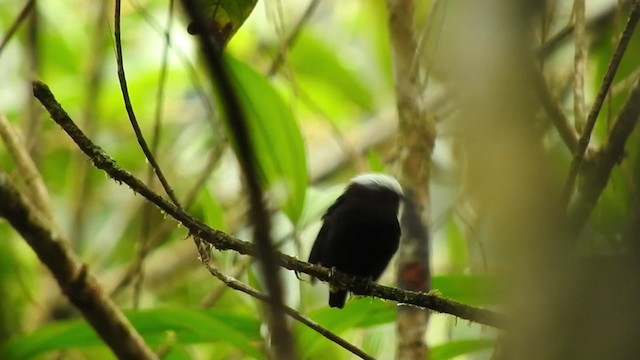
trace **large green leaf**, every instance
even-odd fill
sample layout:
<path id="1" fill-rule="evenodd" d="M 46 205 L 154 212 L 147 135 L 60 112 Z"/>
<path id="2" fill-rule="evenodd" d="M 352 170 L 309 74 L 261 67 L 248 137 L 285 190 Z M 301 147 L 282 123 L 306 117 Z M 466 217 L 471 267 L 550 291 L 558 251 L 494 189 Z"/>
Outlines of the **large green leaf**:
<path id="1" fill-rule="evenodd" d="M 260 340 L 259 323 L 254 319 L 217 311 L 204 311 L 181 309 L 154 309 L 135 312 L 127 312 L 127 317 L 148 343 L 152 347 L 163 342 L 168 331 L 173 332 L 177 343 L 185 344 L 210 342 L 226 342 L 236 347 L 251 357 L 259 359 L 263 358 L 261 352 L 256 348 L 255 343 Z M 15 338 L 0 346 L 0 358 L 19 359 L 27 359 L 53 351 L 75 348 L 87 348 L 105 345 L 84 321 L 74 320 L 60 322 L 42 327 L 31 333 Z"/>
<path id="2" fill-rule="evenodd" d="M 265 77 L 255 71 L 247 65 L 227 55 L 225 61 L 238 97 L 244 110 L 253 147 L 253 152 L 258 164 L 263 183 L 268 188 L 274 192 L 277 201 L 282 200 L 282 206 L 284 211 L 295 224 L 298 220 L 302 211 L 308 181 L 306 163 L 305 149 L 300 130 L 289 107 Z"/>
<path id="3" fill-rule="evenodd" d="M 374 100 L 370 90 L 370 86 L 363 82 L 360 76 L 347 66 L 345 60 L 339 56 L 331 46 L 317 37 L 311 32 L 304 30 L 300 34 L 289 55 L 292 66 L 297 74 L 303 78 L 313 79 L 328 86 L 332 93 L 342 98 L 347 99 L 368 111 L 373 111 L 374 107 Z M 313 99 L 317 102 L 321 102 L 320 99 Z"/>
<path id="4" fill-rule="evenodd" d="M 451 359 L 462 355 L 479 351 L 491 348 L 494 345 L 495 341 L 490 339 L 475 339 L 471 340 L 456 340 L 448 342 L 444 344 L 435 346 L 430 349 L 430 360 L 442 360 Z"/>

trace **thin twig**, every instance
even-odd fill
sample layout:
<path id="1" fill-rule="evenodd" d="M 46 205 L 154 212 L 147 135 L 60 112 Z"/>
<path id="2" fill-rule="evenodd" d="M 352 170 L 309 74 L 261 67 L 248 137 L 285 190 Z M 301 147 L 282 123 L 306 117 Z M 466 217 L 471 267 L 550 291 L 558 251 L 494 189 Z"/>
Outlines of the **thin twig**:
<path id="1" fill-rule="evenodd" d="M 600 111 L 620 63 L 630 41 L 632 35 L 640 17 L 640 0 L 635 0 L 632 7 L 626 26 L 621 35 L 605 74 L 601 85 L 588 116 L 584 129 L 580 136 L 565 186 L 563 194 L 564 203 L 567 203 L 571 196 L 578 173 L 587 148 L 589 144 L 590 138 Z"/>
<path id="2" fill-rule="evenodd" d="M 27 150 L 26 145 L 4 115 L 0 114 L 0 137 L 3 141 L 9 153 L 13 159 L 22 178 L 26 184 L 29 191 L 29 198 L 34 204 L 37 209 L 49 220 L 53 220 L 50 197 L 41 175 Z"/>
<path id="3" fill-rule="evenodd" d="M 185 209 L 190 209 L 194 202 L 197 195 L 204 186 L 211 173 L 219 161 L 222 151 L 222 147 L 218 147 L 212 150 L 207 163 L 195 183 L 184 198 L 183 203 Z M 138 257 L 127 269 L 110 293 L 110 297 L 115 297 L 130 284 L 135 277 L 139 266 L 138 262 L 145 259 Z M 175 227 L 175 222 L 164 222 L 160 227 L 153 235 L 149 241 L 148 248 L 148 252 L 157 247 Z"/>
<path id="4" fill-rule="evenodd" d="M 233 250 L 241 254 L 256 257 L 259 253 L 256 246 L 209 227 L 155 193 L 142 182 L 130 173 L 118 167 L 116 162 L 99 147 L 92 143 L 75 124 L 54 97 L 47 85 L 38 81 L 33 81 L 34 95 L 49 112 L 52 118 L 72 139 L 90 159 L 96 168 L 101 169 L 116 182 L 125 184 L 179 222 L 194 236 L 202 239 L 220 250 Z M 450 314 L 463 319 L 494 327 L 502 327 L 503 321 L 502 316 L 490 310 L 474 307 L 441 297 L 436 294 L 403 290 L 371 283 L 369 279 L 361 279 L 299 260 L 278 252 L 272 252 L 278 265 L 287 269 L 308 274 L 320 280 L 348 290 L 357 295 L 371 296 L 430 309 L 438 312 Z"/>
<path id="5" fill-rule="evenodd" d="M 575 33 L 574 78 L 574 126 L 577 131 L 582 131 L 585 123 L 585 107 L 584 84 L 586 69 L 586 60 L 587 54 L 585 8 L 585 0 L 574 0 L 574 8 L 573 12 Z"/>
<path id="6" fill-rule="evenodd" d="M 210 248 L 197 238 L 194 239 L 199 252 L 201 261 L 207 270 L 226 285 L 231 288 L 240 291 L 266 303 L 270 303 L 270 299 L 267 295 L 262 293 L 255 289 L 231 276 L 225 274 L 219 270 L 212 264 L 208 252 Z M 315 331 L 357 356 L 363 359 L 375 359 L 363 351 L 322 326 L 298 311 L 285 305 L 284 310 L 287 315 Z"/>
<path id="7" fill-rule="evenodd" d="M 574 34 L 575 29 L 573 24 L 569 24 L 563 28 L 547 40 L 536 50 L 536 54 L 539 59 L 544 59 L 552 54 L 566 41 Z M 591 29 L 596 28 L 609 21 L 614 16 L 618 4 L 614 4 L 592 17 L 588 19 L 586 25 L 588 30 Z M 622 0 L 620 5 L 629 3 L 636 0 Z"/>
<path id="8" fill-rule="evenodd" d="M 624 154 L 624 150 L 627 139 L 633 131 L 639 120 L 640 116 L 640 79 L 638 79 L 630 92 L 629 96 L 617 116 L 607 142 L 600 151 L 597 152 L 585 168 L 582 185 L 575 202 L 569 209 L 569 223 L 571 227 L 578 230 L 582 228 L 589 217 L 608 181 L 614 166 L 622 161 Z"/>
<path id="9" fill-rule="evenodd" d="M 640 78 L 640 67 L 636 69 L 623 79 L 618 82 L 612 86 L 611 91 L 611 96 L 614 97 L 624 92 L 628 91 L 631 86 Z"/>
<path id="10" fill-rule="evenodd" d="M 343 152 L 351 161 L 354 168 L 362 172 L 366 171 L 365 163 L 359 151 L 345 136 L 340 129 L 331 118 L 311 96 L 302 89 L 297 90 L 298 99 L 304 103 L 309 109 L 321 117 L 328 125 L 330 127 L 332 136 Z"/>
<path id="11" fill-rule="evenodd" d="M 156 95 L 156 102 L 153 131 L 151 142 L 151 153 L 157 155 L 161 136 L 162 124 L 162 113 L 164 102 L 164 96 L 167 74 L 168 57 L 171 40 L 170 33 L 174 15 L 174 0 L 170 0 L 169 5 L 167 21 L 164 33 L 164 41 L 160 73 L 158 83 L 158 87 Z M 145 274 L 144 267 L 144 262 L 150 250 L 150 235 L 152 224 L 152 204 L 146 203 L 143 208 L 141 231 L 139 244 L 134 262 L 136 266 L 134 269 L 135 279 L 133 287 L 133 308 L 137 309 L 139 305 L 139 301 Z M 153 185 L 153 167 L 149 167 L 147 174 L 147 184 Z"/>
<path id="12" fill-rule="evenodd" d="M 561 138 L 564 142 L 571 153 L 574 153 L 578 142 L 578 135 L 574 127 L 572 127 L 562 107 L 556 98 L 552 95 L 541 70 L 542 69 L 534 69 L 531 73 L 535 88 L 537 93 L 540 98 L 542 105 Z"/>
<path id="13" fill-rule="evenodd" d="M 100 286 L 87 268 L 70 249 L 67 240 L 62 237 L 41 214 L 30 207 L 29 202 L 10 182 L 7 176 L 0 171 L 0 216 L 6 218 L 9 222 L 21 235 L 41 260 L 51 271 L 62 291 L 75 306 L 117 357 L 123 359 L 156 359 L 154 353 L 149 349 L 140 335 L 109 297 L 105 295 Z"/>
<path id="14" fill-rule="evenodd" d="M 124 102 L 126 110 L 137 140 L 146 157 L 156 174 L 165 191 L 169 197 L 176 206 L 180 207 L 180 204 L 154 157 L 145 140 L 136 118 L 130 98 L 124 70 L 120 25 L 121 11 L 121 0 L 115 0 L 114 28 L 116 52 L 117 71 Z"/>
<path id="15" fill-rule="evenodd" d="M 200 80 L 199 76 L 194 65 L 189 58 L 181 48 L 172 43 L 169 43 L 169 47 L 173 50 L 173 54 L 177 57 L 187 71 L 190 81 L 202 104 L 206 114 L 206 118 L 213 127 L 213 131 L 218 131 L 215 121 L 216 117 L 216 112 L 212 103 L 211 99 L 207 93 L 203 84 Z M 130 3 L 136 11 L 154 31 L 155 31 L 163 37 L 165 32 L 162 26 L 146 9 L 136 2 L 130 0 Z"/>
<path id="16" fill-rule="evenodd" d="M 33 7 L 35 0 L 28 0 L 14 21 L 7 30 L 4 37 L 0 43 L 0 55 L 5 47 L 11 39 L 19 27 L 27 17 L 29 13 Z"/>
<path id="17" fill-rule="evenodd" d="M 93 16 L 93 26 L 91 30 L 91 47 L 87 55 L 88 61 L 87 81 L 83 91 L 84 101 L 79 125 L 84 128 L 88 135 L 92 137 L 98 100 L 104 77 L 105 52 L 107 48 L 104 43 L 105 36 L 104 32 L 108 7 L 108 1 L 102 1 L 98 7 L 88 16 Z M 74 183 L 72 199 L 72 219 L 69 236 L 72 245 L 78 245 L 84 232 L 85 220 L 88 214 L 89 202 L 86 200 L 90 198 L 93 189 L 90 185 L 90 180 L 88 173 L 90 167 L 85 158 L 80 154 L 75 154 L 71 178 Z"/>
<path id="18" fill-rule="evenodd" d="M 283 63 L 285 57 L 286 51 L 292 47 L 296 40 L 303 27 L 309 20 L 313 14 L 320 2 L 319 0 L 312 0 L 309 4 L 300 18 L 284 42 L 279 46 L 277 54 L 268 71 L 268 76 L 272 76 L 276 73 Z"/>
<path id="19" fill-rule="evenodd" d="M 265 205 L 261 185 L 259 181 L 260 177 L 252 143 L 250 139 L 247 122 L 226 70 L 223 66 L 221 52 L 215 39 L 208 34 L 204 33 L 199 36 L 200 44 L 212 82 L 217 89 L 227 116 L 229 128 L 235 138 L 237 158 L 243 171 L 250 205 L 250 218 L 253 225 L 253 240 L 256 244 L 262 272 L 271 301 L 268 322 L 272 342 L 273 354 L 276 358 L 286 360 L 296 358 L 295 344 L 284 315 L 283 288 L 281 281 L 278 275 L 278 269 L 272 246 L 270 217 Z M 194 1 L 182 0 L 183 5 L 193 24 L 203 29 L 206 22 Z"/>
<path id="20" fill-rule="evenodd" d="M 222 297 L 225 291 L 225 290 L 229 288 L 228 284 L 224 283 L 212 289 L 200 302 L 199 307 L 205 309 L 213 307 Z M 254 261 L 254 259 L 250 257 L 245 257 L 236 263 L 230 271 L 230 278 L 238 278 Z"/>
<path id="21" fill-rule="evenodd" d="M 28 13 L 26 21 L 27 21 L 26 51 L 27 63 L 26 67 L 32 78 L 37 78 L 40 73 L 40 63 L 39 59 L 41 47 L 40 46 L 40 14 L 38 10 L 37 1 Z M 40 143 L 41 137 L 40 133 L 41 119 L 41 112 L 33 98 L 29 97 L 25 104 L 25 117 L 23 134 L 31 157 L 35 165 L 39 164 L 40 158 Z"/>

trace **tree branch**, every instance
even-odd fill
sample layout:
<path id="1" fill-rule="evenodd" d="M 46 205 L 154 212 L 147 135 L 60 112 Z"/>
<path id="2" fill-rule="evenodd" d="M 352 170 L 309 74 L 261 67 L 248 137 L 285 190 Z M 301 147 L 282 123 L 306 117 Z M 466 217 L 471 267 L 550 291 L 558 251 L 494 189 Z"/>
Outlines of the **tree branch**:
<path id="1" fill-rule="evenodd" d="M 99 285 L 89 271 L 86 265 L 82 264 L 69 247 L 68 242 L 60 236 L 40 213 L 31 208 L 27 199 L 9 181 L 8 177 L 0 171 L 0 216 L 6 218 L 13 227 L 17 230 L 45 265 L 49 268 L 63 292 L 110 348 L 117 357 L 123 359 L 156 359 L 155 354 L 147 347 L 142 338 L 111 300 L 104 293 Z"/>
<path id="2" fill-rule="evenodd" d="M 298 20 L 293 28 L 285 40 L 278 48 L 277 54 L 270 67 L 267 73 L 268 76 L 274 76 L 284 62 L 286 51 L 292 47 L 305 24 L 306 24 L 313 14 L 320 2 L 319 0 L 311 0 L 311 1 L 305 10 L 303 14 Z"/>
<path id="3" fill-rule="evenodd" d="M 532 79 L 534 83 L 534 87 L 542 103 L 542 105 L 561 138 L 571 152 L 574 153 L 576 149 L 578 141 L 578 135 L 574 128 L 571 125 L 562 107 L 557 100 L 551 93 L 542 71 L 538 66 L 531 71 Z"/>
<path id="4" fill-rule="evenodd" d="M 426 292 L 431 289 L 431 274 L 429 253 L 430 195 L 431 159 L 436 137 L 435 119 L 431 114 L 427 113 L 421 99 L 422 89 L 419 79 L 420 63 L 418 58 L 421 54 L 415 40 L 413 16 L 415 9 L 414 0 L 387 0 L 389 16 L 389 32 L 394 67 L 396 106 L 399 121 L 398 150 L 399 179 L 405 191 L 406 200 L 400 219 L 402 235 L 398 251 L 397 270 L 396 278 L 398 286 L 403 289 Z M 396 324 L 396 359 L 423 359 L 429 356 L 426 336 L 429 312 L 410 306 L 399 306 Z M 432 21 L 434 16 L 430 16 L 427 21 Z"/>
<path id="5" fill-rule="evenodd" d="M 569 225 L 575 229 L 581 229 L 596 205 L 599 197 L 607 184 L 614 166 L 623 160 L 626 141 L 635 128 L 640 118 L 640 79 L 638 79 L 630 92 L 629 96 L 620 111 L 615 121 L 607 142 L 602 149 L 595 154 L 585 165 L 582 176 L 583 182 L 575 202 L 569 209 Z"/>
<path id="6" fill-rule="evenodd" d="M 227 286 L 233 289 L 240 291 L 266 303 L 271 301 L 269 297 L 255 289 L 231 276 L 226 275 L 211 264 L 208 249 L 200 239 L 196 238 L 195 241 L 202 263 L 209 272 Z M 331 341 L 337 344 L 360 358 L 370 360 L 375 359 L 363 351 L 322 326 L 294 309 L 285 305 L 284 310 L 285 314 L 317 332 Z"/>
<path id="7" fill-rule="evenodd" d="M 115 161 L 106 154 L 102 149 L 91 142 L 75 124 L 54 97 L 46 84 L 34 80 L 33 85 L 34 94 L 51 115 L 53 119 L 73 140 L 78 146 L 91 160 L 95 167 L 102 170 L 115 181 L 119 183 L 124 183 L 134 191 L 153 203 L 162 211 L 174 218 L 187 228 L 192 236 L 199 238 L 209 243 L 219 250 L 233 250 L 239 253 L 256 257 L 258 254 L 256 246 L 209 227 L 158 195 L 130 173 L 118 167 Z M 288 269 L 308 274 L 318 279 L 348 290 L 357 295 L 372 296 L 405 304 L 413 305 L 456 316 L 463 319 L 498 328 L 502 327 L 503 320 L 502 316 L 493 311 L 466 305 L 456 301 L 446 299 L 433 293 L 427 293 L 402 290 L 377 284 L 371 284 L 368 279 L 355 278 L 323 267 L 304 262 L 278 252 L 274 252 L 275 260 L 278 265 Z"/>
<path id="8" fill-rule="evenodd" d="M 48 220 L 52 221 L 51 199 L 48 192 L 41 175 L 27 150 L 26 145 L 4 115 L 0 114 L 0 136 L 5 144 L 9 153 L 12 157 L 29 191 L 29 198 Z"/>
<path id="9" fill-rule="evenodd" d="M 126 110 L 137 140 L 144 154 L 167 194 L 174 203 L 179 206 L 179 202 L 147 144 L 137 121 L 129 95 L 124 68 L 121 39 L 120 24 L 120 16 L 121 0 L 115 0 L 114 28 L 116 54 L 117 72 L 120 85 Z"/>
<path id="10" fill-rule="evenodd" d="M 563 194 L 564 203 L 567 203 L 571 196 L 581 163 L 584 158 L 585 152 L 589 144 L 590 138 L 600 111 L 616 73 L 618 67 L 621 61 L 633 34 L 635 28 L 640 18 L 640 0 L 634 0 L 626 26 L 621 35 L 611 60 L 605 74 L 601 85 L 587 118 L 586 124 L 578 141 Z"/>
<path id="11" fill-rule="evenodd" d="M 11 39 L 19 27 L 29 14 L 36 0 L 28 0 L 17 16 L 14 21 L 6 31 L 4 37 L 0 43 L 0 55 L 4 49 Z"/>

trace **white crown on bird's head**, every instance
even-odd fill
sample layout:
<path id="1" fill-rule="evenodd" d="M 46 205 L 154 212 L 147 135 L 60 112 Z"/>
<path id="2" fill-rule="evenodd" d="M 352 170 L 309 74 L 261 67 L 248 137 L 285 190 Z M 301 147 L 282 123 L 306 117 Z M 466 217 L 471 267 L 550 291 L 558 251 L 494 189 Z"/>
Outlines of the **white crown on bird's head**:
<path id="1" fill-rule="evenodd" d="M 392 176 L 380 173 L 366 173 L 354 177 L 350 180 L 350 184 L 355 184 L 363 186 L 369 188 L 378 188 L 387 189 L 401 196 L 403 195 L 403 191 L 401 186 L 397 180 Z"/>

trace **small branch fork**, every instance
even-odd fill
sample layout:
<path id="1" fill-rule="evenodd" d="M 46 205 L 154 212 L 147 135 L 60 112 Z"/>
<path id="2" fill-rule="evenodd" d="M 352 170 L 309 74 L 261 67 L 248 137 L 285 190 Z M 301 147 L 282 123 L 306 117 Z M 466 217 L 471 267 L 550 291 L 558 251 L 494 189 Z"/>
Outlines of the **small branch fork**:
<path id="1" fill-rule="evenodd" d="M 259 253 L 256 246 L 209 227 L 155 193 L 142 182 L 131 174 L 117 166 L 116 162 L 99 147 L 92 143 L 75 124 L 54 97 L 46 84 L 34 80 L 33 85 L 34 95 L 48 111 L 54 120 L 73 140 L 78 146 L 91 160 L 95 167 L 104 171 L 116 182 L 125 184 L 179 222 L 189 230 L 191 236 L 209 243 L 219 250 L 233 250 L 241 254 L 257 257 Z M 467 305 L 430 293 L 410 291 L 370 283 L 367 279 L 360 279 L 319 266 L 305 262 L 278 252 L 272 252 L 273 258 L 278 265 L 287 269 L 307 274 L 336 286 L 347 289 L 356 295 L 371 296 L 425 308 L 438 312 L 450 314 L 469 321 L 502 329 L 504 321 L 501 315 L 493 311 Z"/>
<path id="2" fill-rule="evenodd" d="M 632 7 L 627 23 L 621 35 L 605 74 L 602 83 L 594 101 L 593 105 L 588 115 L 584 129 L 579 137 L 563 194 L 564 203 L 568 203 L 574 188 L 576 180 L 590 140 L 597 119 L 605 99 L 608 93 L 624 54 L 630 41 L 636 26 L 640 18 L 640 0 L 634 0 Z"/>

